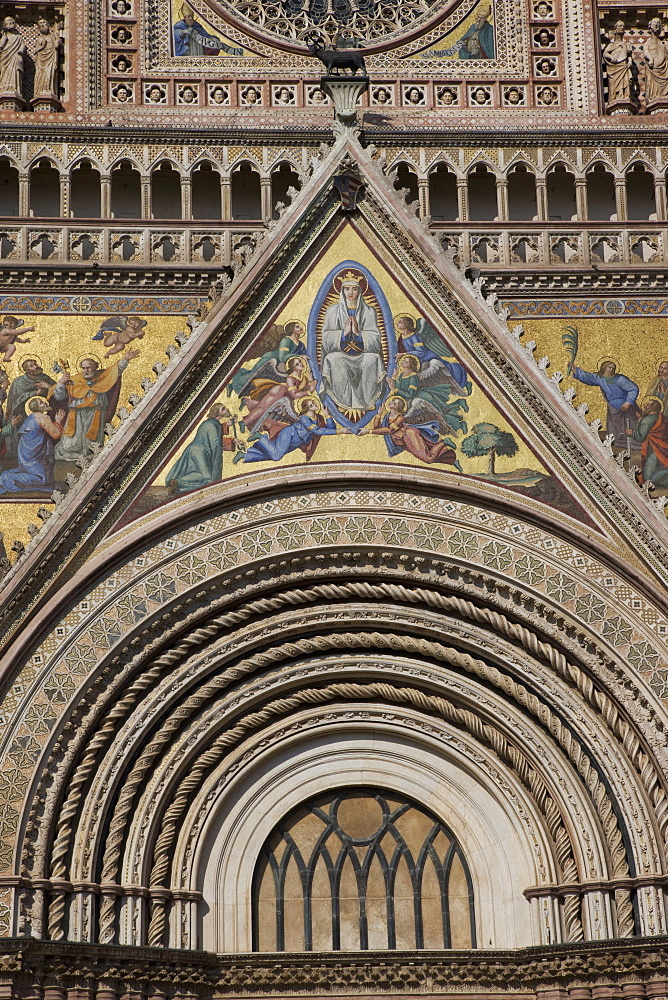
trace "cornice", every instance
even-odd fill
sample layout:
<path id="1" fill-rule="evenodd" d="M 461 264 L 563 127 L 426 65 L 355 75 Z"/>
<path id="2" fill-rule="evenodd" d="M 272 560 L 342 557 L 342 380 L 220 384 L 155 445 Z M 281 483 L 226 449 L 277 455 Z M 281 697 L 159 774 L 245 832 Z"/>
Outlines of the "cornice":
<path id="1" fill-rule="evenodd" d="M 663 984 L 668 960 L 668 937 L 654 937 L 641 939 L 595 942 L 513 950 L 390 952 L 220 955 L 196 951 L 19 939 L 0 939 L 2 977 L 53 985 L 53 979 L 73 986 L 82 975 L 89 981 L 103 980 L 106 987 L 123 989 L 130 980 L 134 984 L 165 982 L 168 996 L 181 992 L 185 983 L 194 997 L 214 989 L 218 995 L 249 994 L 263 995 L 341 992 L 373 992 L 446 994 L 493 984 L 496 990 L 535 988 L 549 981 L 564 987 L 571 983 L 609 983 L 633 972 L 649 985 Z"/>
<path id="2" fill-rule="evenodd" d="M 135 126 L 110 122 L 104 125 L 86 124 L 80 125 L 63 121 L 32 123 L 0 123 L 0 142 L 66 141 L 100 143 L 133 142 L 195 144 L 213 140 L 216 144 L 245 142 L 249 144 L 261 142 L 283 146 L 292 142 L 317 146 L 322 142 L 334 144 L 332 127 L 315 124 L 312 120 L 305 120 L 303 127 L 298 127 L 292 122 L 283 128 L 242 125 L 231 126 L 215 121 L 199 127 L 177 127 L 143 122 Z M 363 127 L 360 141 L 365 144 L 381 142 L 383 146 L 400 146 L 408 142 L 438 146 L 449 145 L 464 148 L 483 148 L 499 144 L 541 145 L 574 147 L 607 144 L 623 147 L 633 147 L 639 144 L 665 146 L 668 141 L 666 127 L 636 127 L 616 124 L 609 127 L 576 125 L 562 122 L 549 129 L 532 129 L 521 123 L 505 129 L 495 129 L 439 122 L 431 128 L 406 128 L 387 115 L 388 124 L 377 128 Z M 361 118 L 374 109 L 360 108 Z"/>

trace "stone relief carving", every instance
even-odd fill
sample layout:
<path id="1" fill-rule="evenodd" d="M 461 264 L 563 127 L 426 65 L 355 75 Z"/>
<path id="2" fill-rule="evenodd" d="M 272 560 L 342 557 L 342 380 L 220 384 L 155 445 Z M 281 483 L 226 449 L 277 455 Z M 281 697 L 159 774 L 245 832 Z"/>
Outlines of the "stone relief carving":
<path id="1" fill-rule="evenodd" d="M 58 101 L 58 65 L 61 42 L 59 29 L 57 25 L 50 25 L 46 18 L 41 18 L 36 23 L 39 39 L 34 48 L 33 57 L 35 68 L 32 105 L 40 110 L 56 110 L 52 103 Z"/>
<path id="2" fill-rule="evenodd" d="M 27 48 L 14 17 L 6 16 L 2 23 L 2 32 L 0 36 L 0 105 L 4 108 L 10 110 L 22 110 L 25 106 L 22 91 L 25 59 Z"/>
<path id="3" fill-rule="evenodd" d="M 603 60 L 606 70 L 608 87 L 607 104 L 607 110 L 611 111 L 617 107 L 628 108 L 631 98 L 631 70 L 632 46 L 625 38 L 625 23 L 619 20 L 615 25 L 613 35 L 603 51 Z"/>

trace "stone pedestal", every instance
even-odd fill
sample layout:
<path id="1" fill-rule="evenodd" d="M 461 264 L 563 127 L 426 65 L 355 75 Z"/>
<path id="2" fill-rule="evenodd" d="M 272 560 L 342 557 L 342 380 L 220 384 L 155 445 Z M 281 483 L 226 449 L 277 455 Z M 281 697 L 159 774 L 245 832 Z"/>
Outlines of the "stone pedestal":
<path id="1" fill-rule="evenodd" d="M 668 113 L 668 96 L 654 99 L 646 104 L 645 111 L 647 114 Z"/>
<path id="2" fill-rule="evenodd" d="M 615 101 L 606 105 L 606 114 L 610 115 L 625 114 L 636 114 L 637 108 L 635 104 L 629 100 L 627 101 Z"/>
<path id="3" fill-rule="evenodd" d="M 335 135 L 341 135 L 348 134 L 357 135 L 361 130 L 357 120 L 357 103 L 362 94 L 368 89 L 369 81 L 368 76 L 332 76 L 322 76 L 320 83 L 321 90 L 329 96 L 334 104 L 335 118 L 333 129 Z"/>
<path id="4" fill-rule="evenodd" d="M 37 95 L 30 100 L 30 105 L 33 111 L 38 112 L 58 112 L 63 110 L 63 107 L 59 100 L 55 97 L 47 94 L 48 95 Z"/>
<path id="5" fill-rule="evenodd" d="M 0 110 L 5 111 L 23 111 L 26 107 L 26 103 L 22 95 L 17 91 L 8 91 L 0 94 Z"/>

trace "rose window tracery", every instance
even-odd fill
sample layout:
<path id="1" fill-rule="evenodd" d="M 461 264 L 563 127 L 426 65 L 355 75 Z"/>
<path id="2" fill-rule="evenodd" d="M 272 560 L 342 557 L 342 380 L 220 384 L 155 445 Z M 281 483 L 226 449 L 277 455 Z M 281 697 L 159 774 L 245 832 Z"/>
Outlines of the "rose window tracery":
<path id="1" fill-rule="evenodd" d="M 254 0 L 227 0 L 226 6 L 230 13 L 260 29 L 284 40 L 304 41 L 313 33 L 317 33 L 323 41 L 330 43 L 361 45 L 382 41 L 414 31 L 437 14 L 442 15 L 455 5 L 441 0 L 407 0 L 399 4 L 381 0 L 271 0 L 265 3 Z"/>

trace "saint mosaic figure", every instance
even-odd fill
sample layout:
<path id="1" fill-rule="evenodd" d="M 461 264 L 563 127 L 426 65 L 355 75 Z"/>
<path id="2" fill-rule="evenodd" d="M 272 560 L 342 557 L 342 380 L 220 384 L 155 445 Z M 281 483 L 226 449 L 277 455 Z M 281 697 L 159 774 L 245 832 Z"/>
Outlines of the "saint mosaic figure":
<path id="1" fill-rule="evenodd" d="M 35 357 L 23 358 L 20 366 L 23 373 L 13 380 L 9 389 L 7 401 L 8 411 L 13 415 L 22 414 L 26 403 L 30 397 L 37 395 L 46 396 L 50 388 L 55 385 L 55 379 L 44 372 L 39 359 Z"/>
<path id="2" fill-rule="evenodd" d="M 367 284 L 364 276 L 349 270 L 336 276 L 333 283 L 339 294 L 339 299 L 327 308 L 324 319 L 321 344 L 322 356 L 322 391 L 330 396 L 341 410 L 361 414 L 374 408 L 383 391 L 386 369 L 383 359 L 381 334 L 375 309 L 365 301 L 363 287 Z"/>
<path id="3" fill-rule="evenodd" d="M 478 9 L 473 23 L 454 45 L 446 49 L 436 50 L 430 49 L 425 53 L 425 57 L 436 58 L 450 58 L 456 55 L 459 60 L 478 59 L 493 59 L 495 55 L 495 49 L 494 28 L 490 22 L 491 10 L 489 4 L 484 4 Z"/>
<path id="4" fill-rule="evenodd" d="M 219 402 L 210 408 L 205 419 L 201 422 L 193 439 L 166 475 L 166 484 L 174 493 L 182 493 L 208 486 L 222 478 L 224 451 L 231 452 L 243 446 L 243 442 L 236 437 L 233 417 L 228 408 Z"/>
<path id="5" fill-rule="evenodd" d="M 583 384 L 599 387 L 607 403 L 606 433 L 613 436 L 615 445 L 626 447 L 627 429 L 634 431 L 638 425 L 636 401 L 639 393 L 639 387 L 628 377 L 618 372 L 616 362 L 611 359 L 602 359 L 597 372 L 587 372 L 569 362 L 567 373 Z"/>
<path id="6" fill-rule="evenodd" d="M 129 350 L 122 359 L 105 369 L 101 369 L 98 359 L 86 357 L 79 362 L 80 371 L 73 375 L 59 368 L 63 372 L 59 380 L 50 391 L 49 396 L 58 404 L 68 406 L 68 411 L 62 436 L 56 445 L 55 460 L 73 462 L 88 457 L 91 443 L 103 443 L 105 426 L 115 414 L 119 396 L 122 374 L 131 360 L 139 355 L 139 350 Z"/>
<path id="7" fill-rule="evenodd" d="M 663 413 L 668 412 L 668 360 L 664 360 L 659 363 L 656 376 L 652 380 L 649 385 L 646 392 L 646 397 L 656 397 L 661 401 Z"/>
<path id="8" fill-rule="evenodd" d="M 18 466 L 0 473 L 0 496 L 10 493 L 33 491 L 51 491 L 54 486 L 54 445 L 62 436 L 66 410 L 60 406 L 56 411 L 54 420 L 49 414 L 50 408 L 48 401 L 38 395 L 29 400 L 27 407 L 28 414 L 18 429 Z"/>
<path id="9" fill-rule="evenodd" d="M 661 399 L 651 397 L 644 400 L 642 414 L 639 424 L 635 429 L 627 428 L 626 435 L 641 446 L 642 469 L 641 467 L 640 483 L 652 483 L 655 487 L 664 488 L 668 487 L 668 422 L 662 411 L 663 404 Z"/>
<path id="10" fill-rule="evenodd" d="M 223 40 L 212 34 L 196 20 L 192 9 L 185 4 L 181 9 L 182 19 L 175 23 L 173 27 L 174 43 L 174 55 L 179 56 L 189 56 L 194 57 L 216 55 L 222 52 L 232 55 L 239 56 L 243 55 L 243 49 L 226 44 Z"/>

